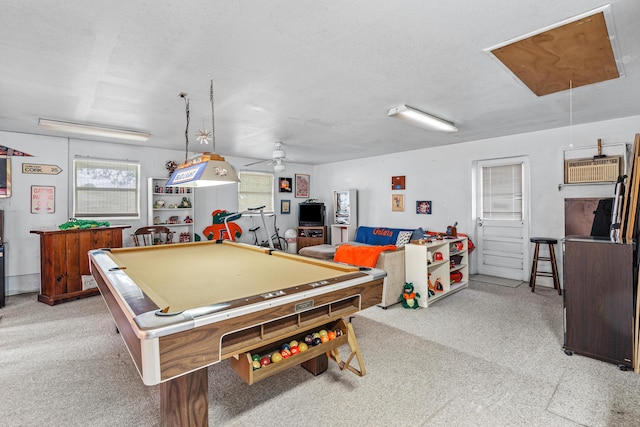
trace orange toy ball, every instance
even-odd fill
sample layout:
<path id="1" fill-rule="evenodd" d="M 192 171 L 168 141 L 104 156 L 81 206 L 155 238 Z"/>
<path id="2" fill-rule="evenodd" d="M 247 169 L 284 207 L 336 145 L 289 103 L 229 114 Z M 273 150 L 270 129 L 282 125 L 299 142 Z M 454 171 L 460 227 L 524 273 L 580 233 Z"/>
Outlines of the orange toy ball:
<path id="1" fill-rule="evenodd" d="M 329 335 L 321 335 L 321 337 L 320 338 L 322 343 L 325 343 L 329 341 L 330 340 L 328 336 Z"/>
<path id="2" fill-rule="evenodd" d="M 333 331 L 329 331 L 327 334 L 327 335 L 329 339 L 330 340 L 334 340 L 336 337 L 336 333 Z"/>

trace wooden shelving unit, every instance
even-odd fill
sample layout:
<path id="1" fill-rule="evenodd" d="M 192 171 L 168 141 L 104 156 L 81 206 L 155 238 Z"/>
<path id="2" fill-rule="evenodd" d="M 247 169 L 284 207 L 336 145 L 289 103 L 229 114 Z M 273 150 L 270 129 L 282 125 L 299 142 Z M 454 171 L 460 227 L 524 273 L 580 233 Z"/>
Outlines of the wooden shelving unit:
<path id="1" fill-rule="evenodd" d="M 320 245 L 326 243 L 327 230 L 327 226 L 303 226 L 297 228 L 297 249 L 298 251 L 304 247 Z"/>

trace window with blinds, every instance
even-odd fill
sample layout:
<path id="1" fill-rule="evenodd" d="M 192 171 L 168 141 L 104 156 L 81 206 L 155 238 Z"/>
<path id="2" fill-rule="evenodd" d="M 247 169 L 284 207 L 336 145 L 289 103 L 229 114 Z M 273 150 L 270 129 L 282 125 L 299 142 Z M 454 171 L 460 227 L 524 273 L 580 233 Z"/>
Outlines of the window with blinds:
<path id="1" fill-rule="evenodd" d="M 518 164 L 495 166 L 482 168 L 482 218 L 486 219 L 507 220 L 522 220 L 523 216 L 523 168 L 522 163 Z"/>
<path id="2" fill-rule="evenodd" d="M 112 219 L 121 218 L 140 218 L 140 186 L 139 182 L 140 172 L 140 167 L 138 163 L 118 161 L 82 158 L 84 159 L 74 159 L 73 164 L 74 179 L 73 184 L 73 216 L 77 218 L 108 218 Z"/>
<path id="3" fill-rule="evenodd" d="M 274 212 L 274 175 L 271 173 L 245 171 L 239 173 L 239 177 L 240 181 L 238 191 L 238 211 L 241 212 L 247 211 L 249 207 L 261 206 L 265 205 L 264 212 Z"/>

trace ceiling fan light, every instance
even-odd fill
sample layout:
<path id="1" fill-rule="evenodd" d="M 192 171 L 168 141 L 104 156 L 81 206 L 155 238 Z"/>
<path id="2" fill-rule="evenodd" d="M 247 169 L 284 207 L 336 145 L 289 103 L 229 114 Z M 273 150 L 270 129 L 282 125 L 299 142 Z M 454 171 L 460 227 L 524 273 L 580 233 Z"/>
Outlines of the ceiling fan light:
<path id="1" fill-rule="evenodd" d="M 283 172 L 285 169 L 285 164 L 278 160 L 278 161 L 274 167 L 274 171 L 277 172 Z"/>
<path id="2" fill-rule="evenodd" d="M 275 149 L 272 155 L 273 160 L 274 159 L 282 159 L 286 157 L 286 153 L 285 150 L 279 149 Z"/>

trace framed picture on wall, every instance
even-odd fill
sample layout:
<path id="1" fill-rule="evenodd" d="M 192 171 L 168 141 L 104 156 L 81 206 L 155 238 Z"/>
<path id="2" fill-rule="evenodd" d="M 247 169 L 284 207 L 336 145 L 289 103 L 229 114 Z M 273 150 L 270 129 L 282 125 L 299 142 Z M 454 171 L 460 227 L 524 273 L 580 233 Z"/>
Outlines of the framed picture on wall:
<path id="1" fill-rule="evenodd" d="M 392 211 L 395 212 L 403 212 L 404 210 L 404 195 L 400 194 L 393 194 L 392 197 Z"/>
<path id="2" fill-rule="evenodd" d="M 290 200 L 281 200 L 281 214 L 290 214 Z"/>
<path id="3" fill-rule="evenodd" d="M 421 200 L 423 201 L 416 201 L 416 213 L 419 214 L 431 214 L 431 208 L 432 204 L 431 201 Z"/>
<path id="4" fill-rule="evenodd" d="M 11 197 L 11 161 L 10 157 L 4 156 L 0 156 L 0 198 L 7 198 Z"/>
<path id="5" fill-rule="evenodd" d="M 392 190 L 404 190 L 405 188 L 405 176 L 393 176 L 392 179 Z"/>
<path id="6" fill-rule="evenodd" d="M 41 186 L 33 185 L 31 188 L 31 214 L 51 214 L 55 213 L 55 186 Z"/>
<path id="7" fill-rule="evenodd" d="M 295 174 L 295 197 L 300 198 L 308 198 L 310 189 L 310 175 L 306 174 Z"/>
<path id="8" fill-rule="evenodd" d="M 280 178 L 279 179 L 279 192 L 284 193 L 290 193 L 293 191 L 293 187 L 292 178 L 286 178 L 282 177 Z"/>

